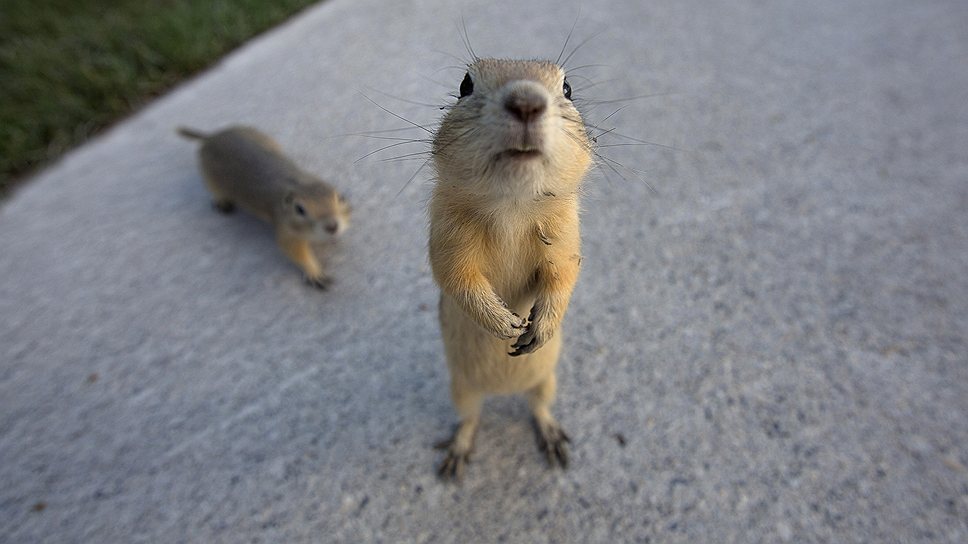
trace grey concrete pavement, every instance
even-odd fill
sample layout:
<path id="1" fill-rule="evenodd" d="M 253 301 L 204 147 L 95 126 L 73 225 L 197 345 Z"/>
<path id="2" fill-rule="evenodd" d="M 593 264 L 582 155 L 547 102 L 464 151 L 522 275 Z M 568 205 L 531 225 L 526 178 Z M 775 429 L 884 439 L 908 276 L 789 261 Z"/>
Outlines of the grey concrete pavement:
<path id="1" fill-rule="evenodd" d="M 462 79 L 460 17 L 478 55 L 555 58 L 579 9 L 556 2 L 330 1 L 255 41 L 41 174 L 0 207 L 0 542 L 968 542 L 968 5 L 964 1 L 585 2 L 572 43 L 601 32 L 572 58 L 574 96 L 604 101 L 652 93 L 674 93 L 630 102 L 583 105 L 592 124 L 624 105 L 603 127 L 679 149 L 634 145 L 613 133 L 599 139 L 603 155 L 644 173 L 623 179 L 606 168 L 589 178 L 584 206 L 584 268 L 567 320 L 557 414 L 575 440 L 571 470 L 547 471 L 536 449 L 524 403 L 511 397 L 488 401 L 473 463 L 460 487 L 435 481 L 433 443 L 447 435 L 453 423 L 425 248 L 427 175 L 404 185 L 421 161 L 379 161 L 425 148 L 405 145 L 353 162 L 386 142 L 344 134 L 407 126 L 361 97 L 360 90 L 400 115 L 431 125 L 440 111 L 404 101 L 443 103 Z M 356 209 L 348 236 L 326 252 L 338 284 L 328 293 L 313 292 L 276 250 L 269 230 L 251 218 L 213 214 L 198 174 L 193 146 L 173 133 L 179 123 L 206 129 L 243 121 L 274 135 L 302 165 L 345 189 Z"/>

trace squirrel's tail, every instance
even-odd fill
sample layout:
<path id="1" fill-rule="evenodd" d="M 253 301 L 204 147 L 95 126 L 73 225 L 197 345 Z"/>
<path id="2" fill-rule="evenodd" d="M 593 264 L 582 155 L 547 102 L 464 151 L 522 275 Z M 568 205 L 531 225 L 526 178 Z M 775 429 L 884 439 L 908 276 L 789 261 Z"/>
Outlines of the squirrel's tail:
<path id="1" fill-rule="evenodd" d="M 182 126 L 177 128 L 177 133 L 184 137 L 191 139 L 205 139 L 209 137 L 209 135 L 187 127 Z"/>

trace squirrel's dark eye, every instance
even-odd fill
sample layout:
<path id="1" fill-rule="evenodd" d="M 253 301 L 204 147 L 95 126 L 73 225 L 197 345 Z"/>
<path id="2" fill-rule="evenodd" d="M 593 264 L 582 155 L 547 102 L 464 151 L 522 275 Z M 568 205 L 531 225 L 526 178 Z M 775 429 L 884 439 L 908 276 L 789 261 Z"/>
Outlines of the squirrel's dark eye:
<path id="1" fill-rule="evenodd" d="M 301 216 L 305 216 L 306 215 L 306 211 L 304 207 L 300 204 L 296 203 L 298 204 L 295 204 L 294 209 L 297 214 Z"/>
<path id="2" fill-rule="evenodd" d="M 572 92 L 571 85 L 567 82 L 567 78 L 563 84 L 563 94 L 565 98 L 571 100 Z"/>
<path id="3" fill-rule="evenodd" d="M 473 82 L 468 72 L 461 83 L 459 89 L 461 98 L 462 98 L 473 93 Z"/>

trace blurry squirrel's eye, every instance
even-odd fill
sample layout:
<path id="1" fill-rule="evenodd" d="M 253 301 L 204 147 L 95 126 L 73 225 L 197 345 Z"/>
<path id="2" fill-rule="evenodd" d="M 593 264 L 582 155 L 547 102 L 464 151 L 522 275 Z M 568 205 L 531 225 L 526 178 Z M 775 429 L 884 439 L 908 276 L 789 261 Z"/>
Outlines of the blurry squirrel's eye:
<path id="1" fill-rule="evenodd" d="M 566 78 L 563 85 L 563 94 L 565 98 L 571 100 L 572 92 L 571 85 L 567 82 Z"/>
<path id="2" fill-rule="evenodd" d="M 297 203 L 296 205 L 295 203 L 294 209 L 297 214 L 301 216 L 305 216 L 306 215 L 306 211 L 302 205 Z"/>
<path id="3" fill-rule="evenodd" d="M 462 98 L 473 93 L 473 82 L 470 77 L 468 72 L 461 83 L 459 89 L 461 98 Z"/>

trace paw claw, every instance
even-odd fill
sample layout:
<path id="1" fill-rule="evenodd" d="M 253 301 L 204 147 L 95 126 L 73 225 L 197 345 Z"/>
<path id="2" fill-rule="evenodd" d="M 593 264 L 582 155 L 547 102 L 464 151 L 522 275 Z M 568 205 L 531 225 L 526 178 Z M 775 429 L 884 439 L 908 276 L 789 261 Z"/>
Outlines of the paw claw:
<path id="1" fill-rule="evenodd" d="M 567 444 L 571 443 L 571 440 L 561 427 L 556 424 L 542 427 L 541 424 L 537 426 L 537 434 L 539 450 L 544 453 L 547 461 L 551 468 L 559 467 L 563 469 L 567 469 L 569 464 L 569 456 Z"/>
<path id="2" fill-rule="evenodd" d="M 470 462 L 470 457 L 469 453 L 460 453 L 450 450 L 440 465 L 437 472 L 438 476 L 443 480 L 458 481 L 462 478 L 465 466 Z"/>
<path id="3" fill-rule="evenodd" d="M 511 346 L 512 351 L 508 354 L 513 357 L 534 352 L 545 343 L 546 339 L 539 338 L 537 331 L 537 324 L 534 320 L 534 308 L 529 318 L 527 327 Z"/>
<path id="4" fill-rule="evenodd" d="M 527 332 L 521 336 L 516 343 L 510 347 L 514 350 L 508 353 L 513 357 L 519 356 L 525 354 L 531 353 L 537 349 L 537 346 L 533 334 Z M 525 341 L 525 339 L 529 334 L 532 336 Z"/>
<path id="5" fill-rule="evenodd" d="M 227 215 L 233 213 L 235 210 L 235 205 L 230 201 L 217 201 L 213 200 L 211 204 L 213 209 L 220 213 Z"/>
<path id="6" fill-rule="evenodd" d="M 504 339 L 511 339 L 520 335 L 529 325 L 528 320 L 513 312 L 509 312 L 511 316 L 506 322 L 504 326 L 506 328 L 502 331 L 497 333 L 498 336 Z"/>
<path id="7" fill-rule="evenodd" d="M 321 290 L 326 290 L 334 284 L 334 280 L 328 276 L 322 275 L 313 277 L 308 275 L 304 277 L 306 283 L 315 288 Z"/>

